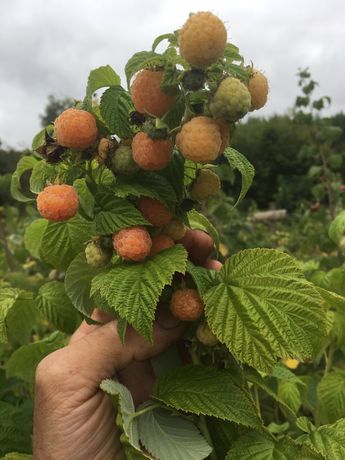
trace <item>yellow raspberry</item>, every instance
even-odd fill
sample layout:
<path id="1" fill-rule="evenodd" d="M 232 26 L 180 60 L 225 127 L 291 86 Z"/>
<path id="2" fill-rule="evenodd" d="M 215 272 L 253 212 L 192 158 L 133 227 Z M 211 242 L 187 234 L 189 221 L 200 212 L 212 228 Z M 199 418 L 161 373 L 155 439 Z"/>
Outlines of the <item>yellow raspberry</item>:
<path id="1" fill-rule="evenodd" d="M 174 240 L 169 237 L 168 236 L 163 234 L 160 234 L 152 238 L 152 245 L 150 255 L 152 257 L 164 250 L 174 246 L 175 244 Z"/>
<path id="2" fill-rule="evenodd" d="M 290 358 L 286 358 L 282 360 L 283 364 L 288 368 L 294 370 L 298 367 L 300 363 L 297 359 Z"/>
<path id="3" fill-rule="evenodd" d="M 229 122 L 234 122 L 238 120 L 248 113 L 251 105 L 251 97 L 248 89 L 239 79 L 232 77 L 227 77 L 220 83 L 209 105 L 210 110 L 212 114 L 216 119 L 220 118 Z"/>
<path id="4" fill-rule="evenodd" d="M 248 87 L 251 97 L 251 111 L 260 109 L 266 104 L 269 90 L 268 81 L 264 74 L 257 70 L 253 69 L 253 72 L 249 81 Z"/>
<path id="5" fill-rule="evenodd" d="M 140 211 L 145 219 L 153 225 L 153 226 L 160 227 L 168 223 L 172 218 L 172 214 L 168 208 L 162 203 L 159 200 L 148 197 L 140 197 L 137 203 L 137 206 Z"/>
<path id="6" fill-rule="evenodd" d="M 206 163 L 215 160 L 219 153 L 222 142 L 220 131 L 216 121 L 211 118 L 203 116 L 198 116 L 183 125 L 181 130 L 176 137 L 176 145 L 184 157 L 195 162 Z"/>
<path id="7" fill-rule="evenodd" d="M 144 227 L 138 226 L 135 226 L 127 228 L 121 230 L 114 235 L 113 236 L 113 245 L 114 249 L 120 257 L 128 261 L 143 261 L 149 254 L 151 249 L 152 243 L 151 237 L 148 232 Z"/>
<path id="8" fill-rule="evenodd" d="M 139 167 L 145 170 L 156 171 L 164 168 L 167 166 L 171 159 L 173 151 L 173 143 L 169 140 L 154 140 L 149 137 L 149 135 L 143 132 L 139 132 L 133 137 L 132 148 L 133 158 Z"/>
<path id="9" fill-rule="evenodd" d="M 206 322 L 200 324 L 199 325 L 196 331 L 196 336 L 197 338 L 203 345 L 213 347 L 211 346 L 215 346 L 218 342 L 218 338 L 214 335 L 209 326 Z"/>
<path id="10" fill-rule="evenodd" d="M 227 32 L 223 22 L 216 16 L 209 12 L 199 12 L 190 16 L 179 32 L 179 42 L 180 52 L 190 65 L 197 68 L 205 68 L 214 63 L 223 56 L 227 40 Z"/>
<path id="11" fill-rule="evenodd" d="M 141 113 L 145 113 L 149 115 L 153 115 L 157 117 L 160 117 L 170 110 L 170 109 L 174 104 L 177 96 L 172 96 L 165 93 L 160 86 L 164 75 L 163 71 L 142 70 L 137 75 L 131 86 L 131 97 L 136 110 Z"/>
<path id="12" fill-rule="evenodd" d="M 186 232 L 186 227 L 182 221 L 178 219 L 174 218 L 163 227 L 162 232 L 166 235 L 173 239 L 174 241 L 178 241 L 182 239 L 184 236 Z"/>
<path id="13" fill-rule="evenodd" d="M 97 139 L 98 131 L 95 119 L 93 115 L 86 111 L 73 108 L 69 108 L 60 114 L 55 121 L 55 134 L 57 142 L 59 145 L 70 148 L 80 150 L 84 150 L 92 146 Z"/>
<path id="14" fill-rule="evenodd" d="M 203 303 L 197 291 L 194 289 L 184 288 L 186 289 L 177 290 L 172 296 L 170 302 L 170 309 L 173 315 L 174 316 L 182 321 L 194 321 L 198 319 L 203 313 L 204 307 Z"/>
<path id="15" fill-rule="evenodd" d="M 192 186 L 191 191 L 191 197 L 193 200 L 200 201 L 205 200 L 210 197 L 218 193 L 220 189 L 221 185 L 220 181 L 219 176 L 209 169 L 201 169 L 199 172 L 197 177 Z"/>
<path id="16" fill-rule="evenodd" d="M 51 221 L 63 221 L 72 217 L 77 213 L 78 207 L 78 194 L 75 188 L 65 184 L 60 185 L 50 185 L 44 188 L 44 190 L 37 195 L 37 207 L 41 216 Z"/>

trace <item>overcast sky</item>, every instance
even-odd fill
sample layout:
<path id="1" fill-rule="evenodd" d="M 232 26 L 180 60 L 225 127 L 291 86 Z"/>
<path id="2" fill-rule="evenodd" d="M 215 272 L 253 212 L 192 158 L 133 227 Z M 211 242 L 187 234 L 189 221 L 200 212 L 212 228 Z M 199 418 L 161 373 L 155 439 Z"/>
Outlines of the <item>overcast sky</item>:
<path id="1" fill-rule="evenodd" d="M 123 77 L 124 64 L 134 52 L 150 49 L 153 39 L 160 34 L 173 31 L 182 26 L 190 12 L 210 10 L 227 23 L 228 41 L 238 45 L 248 64 L 251 59 L 256 67 L 264 70 L 270 81 L 270 101 L 260 114 L 264 116 L 274 113 L 282 113 L 292 106 L 297 92 L 296 72 L 299 67 L 310 67 L 313 78 L 320 83 L 319 95 L 330 95 L 332 99 L 332 112 L 345 110 L 344 76 L 345 72 L 345 0 L 317 0 L 152 0 L 0 0 L 0 138 L 4 144 L 17 147 L 29 146 L 33 136 L 39 129 L 39 115 L 45 107 L 48 94 L 83 98 L 89 70 L 108 63 Z"/>

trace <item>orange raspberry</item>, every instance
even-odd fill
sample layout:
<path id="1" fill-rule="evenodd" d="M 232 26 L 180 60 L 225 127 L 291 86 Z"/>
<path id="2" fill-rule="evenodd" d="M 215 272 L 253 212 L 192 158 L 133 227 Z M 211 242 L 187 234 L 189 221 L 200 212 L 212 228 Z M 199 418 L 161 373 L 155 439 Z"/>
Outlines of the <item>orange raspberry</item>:
<path id="1" fill-rule="evenodd" d="M 160 86 L 164 75 L 163 71 L 142 70 L 137 75 L 131 86 L 131 93 L 133 104 L 138 112 L 156 116 L 156 117 L 160 117 L 166 113 L 175 104 L 176 97 L 169 95 L 162 90 Z"/>
<path id="2" fill-rule="evenodd" d="M 198 116 L 183 125 L 181 130 L 176 137 L 176 145 L 184 157 L 195 162 L 206 163 L 215 160 L 219 153 L 222 144 L 222 140 L 219 127 L 217 123 L 214 119 L 204 116 Z"/>
<path id="3" fill-rule="evenodd" d="M 132 144 L 133 159 L 137 163 L 139 167 L 145 170 L 156 171 L 164 168 L 167 166 L 171 159 L 173 151 L 173 143 L 169 140 L 154 140 L 149 137 L 149 135 L 143 132 L 139 132 L 134 136 Z"/>
<path id="4" fill-rule="evenodd" d="M 184 236 L 186 232 L 186 227 L 182 221 L 178 219 L 174 218 L 169 221 L 163 228 L 163 233 L 171 238 L 175 241 L 181 240 Z"/>
<path id="5" fill-rule="evenodd" d="M 160 252 L 171 247 L 175 245 L 175 243 L 173 239 L 172 240 L 169 236 L 162 234 L 160 234 L 152 238 L 152 245 L 150 255 L 151 257 L 154 256 Z"/>
<path id="6" fill-rule="evenodd" d="M 55 121 L 55 132 L 57 143 L 62 146 L 74 149 L 84 150 L 91 146 L 96 140 L 98 134 L 98 130 L 96 125 L 96 121 L 93 115 L 86 111 L 73 108 L 69 108 L 60 114 Z"/>
<path id="7" fill-rule="evenodd" d="M 37 207 L 41 216 L 51 221 L 63 221 L 72 217 L 77 213 L 78 207 L 78 194 L 75 188 L 65 184 L 60 185 L 50 185 L 44 188 L 44 190 L 37 195 Z"/>
<path id="8" fill-rule="evenodd" d="M 170 302 L 170 309 L 173 315 L 177 318 L 183 321 L 194 321 L 198 319 L 203 313 L 204 307 L 203 303 L 197 291 L 194 289 L 184 288 L 186 289 L 177 290 L 172 296 Z"/>
<path id="9" fill-rule="evenodd" d="M 249 81 L 248 87 L 251 97 L 251 111 L 260 109 L 266 104 L 269 90 L 268 81 L 265 75 L 259 71 L 253 69 L 253 72 Z"/>
<path id="10" fill-rule="evenodd" d="M 158 200 L 148 197 L 139 197 L 137 204 L 138 208 L 146 220 L 152 224 L 153 226 L 160 227 L 168 223 L 172 218 L 172 214 L 167 207 Z"/>
<path id="11" fill-rule="evenodd" d="M 138 226 L 135 226 L 127 228 L 121 230 L 114 235 L 113 236 L 113 246 L 118 255 L 129 261 L 143 261 L 149 254 L 151 249 L 152 243 L 151 237 L 148 232 L 144 227 Z"/>
<path id="12" fill-rule="evenodd" d="M 214 63 L 224 54 L 227 40 L 227 32 L 223 22 L 216 16 L 209 12 L 200 12 L 191 15 L 179 32 L 179 40 L 180 52 L 190 65 L 197 68 L 205 68 Z"/>

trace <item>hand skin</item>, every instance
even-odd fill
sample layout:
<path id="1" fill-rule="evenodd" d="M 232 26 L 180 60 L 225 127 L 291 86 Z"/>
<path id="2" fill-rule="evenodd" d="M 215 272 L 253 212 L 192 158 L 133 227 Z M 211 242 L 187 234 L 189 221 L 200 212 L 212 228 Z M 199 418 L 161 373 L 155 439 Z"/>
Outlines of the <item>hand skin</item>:
<path id="1" fill-rule="evenodd" d="M 154 382 L 154 375 L 150 362 L 151 358 L 161 353 L 181 338 L 185 326 L 173 318 L 165 309 L 158 312 L 153 331 L 153 345 L 148 343 L 131 328 L 127 331 L 125 345 L 122 345 L 117 333 L 116 322 L 103 312 L 96 310 L 93 316 L 98 321 L 109 321 L 103 325 L 88 325 L 84 321 L 71 338 L 69 345 L 49 355 L 38 365 L 36 373 L 34 423 L 34 437 L 33 456 L 34 460 L 125 460 L 119 440 L 120 434 L 115 424 L 115 411 L 109 398 L 99 388 L 100 382 L 106 378 L 116 378 L 130 390 L 136 405 L 148 399 Z M 205 261 L 207 268 L 220 269 L 220 263 L 216 261 Z"/>

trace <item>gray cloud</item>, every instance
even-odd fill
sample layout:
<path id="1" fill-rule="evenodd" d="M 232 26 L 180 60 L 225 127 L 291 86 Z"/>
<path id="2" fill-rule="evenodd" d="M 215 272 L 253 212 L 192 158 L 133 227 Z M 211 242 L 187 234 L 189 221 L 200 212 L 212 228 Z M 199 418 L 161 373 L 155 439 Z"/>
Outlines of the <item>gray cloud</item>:
<path id="1" fill-rule="evenodd" d="M 321 84 L 317 95 L 329 94 L 333 101 L 332 108 L 324 113 L 343 110 L 345 106 L 345 93 L 342 86 L 345 64 L 343 57 L 345 4 L 342 0 L 331 0 L 324 2 L 309 0 L 276 1 L 272 0 L 229 2 L 224 0 L 176 2 L 169 0 L 139 2 L 132 0 L 124 2 L 105 0 L 92 1 L 88 0 L 1 0 L 0 47 L 0 139 L 7 144 L 14 146 L 27 146 L 39 128 L 38 114 L 43 111 L 48 93 L 54 93 L 60 96 L 83 97 L 89 70 L 104 64 L 110 64 L 123 77 L 123 69 L 127 60 L 134 52 L 149 48 L 155 36 L 179 28 L 185 21 L 190 11 L 211 10 L 225 21 L 228 28 L 229 40 L 238 46 L 248 61 L 252 60 L 257 67 L 264 70 L 270 81 L 270 103 L 260 112 L 262 116 L 283 112 L 292 105 L 297 93 L 297 81 L 296 74 L 298 67 L 310 67 L 314 78 Z"/>

